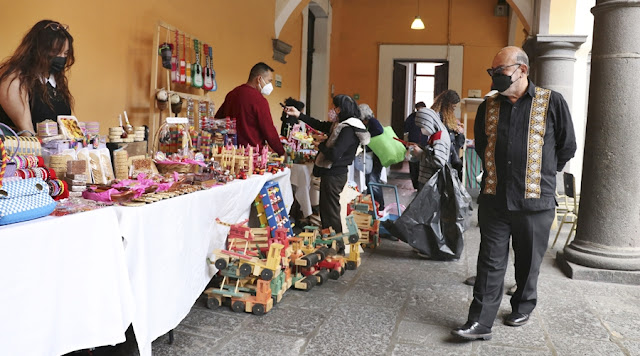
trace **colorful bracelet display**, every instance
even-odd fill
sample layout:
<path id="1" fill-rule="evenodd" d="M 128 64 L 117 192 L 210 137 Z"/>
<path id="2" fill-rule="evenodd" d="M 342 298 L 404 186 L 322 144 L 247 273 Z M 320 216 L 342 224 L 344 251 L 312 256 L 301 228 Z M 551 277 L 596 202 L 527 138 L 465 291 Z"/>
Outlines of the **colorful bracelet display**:
<path id="1" fill-rule="evenodd" d="M 46 182 L 49 186 L 50 190 L 50 196 L 54 198 L 55 198 L 64 194 L 65 190 L 65 184 L 62 180 L 58 179 L 51 179 Z"/>
<path id="2" fill-rule="evenodd" d="M 29 155 L 17 155 L 13 158 L 12 162 L 16 163 L 16 169 L 31 169 L 39 167 L 44 167 L 44 162 L 43 158 L 39 156 Z"/>
<path id="3" fill-rule="evenodd" d="M 14 175 L 24 179 L 33 178 L 40 178 L 44 180 L 51 178 L 55 178 L 56 176 L 54 171 L 49 168 L 45 167 L 34 167 L 36 168 L 17 169 Z"/>

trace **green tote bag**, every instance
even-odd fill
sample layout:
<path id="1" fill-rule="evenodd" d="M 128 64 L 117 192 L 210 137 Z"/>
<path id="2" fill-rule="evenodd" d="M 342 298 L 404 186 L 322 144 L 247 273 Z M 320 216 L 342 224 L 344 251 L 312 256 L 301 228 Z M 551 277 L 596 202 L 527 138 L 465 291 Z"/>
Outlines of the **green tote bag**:
<path id="1" fill-rule="evenodd" d="M 388 125 L 384 130 L 383 134 L 373 137 L 372 136 L 368 146 L 376 155 L 381 160 L 382 166 L 386 167 L 403 161 L 405 156 L 406 150 L 405 146 L 400 142 L 393 138 L 397 137 L 393 129 Z"/>

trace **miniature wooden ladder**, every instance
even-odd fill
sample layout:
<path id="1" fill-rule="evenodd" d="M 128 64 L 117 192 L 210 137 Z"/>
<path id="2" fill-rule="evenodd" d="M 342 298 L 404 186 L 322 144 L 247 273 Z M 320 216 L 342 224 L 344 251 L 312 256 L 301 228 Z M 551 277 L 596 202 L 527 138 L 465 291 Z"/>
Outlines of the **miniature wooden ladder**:
<path id="1" fill-rule="evenodd" d="M 280 227 L 287 229 L 287 233 L 289 237 L 293 237 L 293 231 L 278 183 L 273 181 L 268 181 L 261 190 L 256 200 L 256 208 L 258 212 L 258 216 L 263 226 L 269 225 L 271 232 L 271 236 L 275 238 L 276 229 Z"/>

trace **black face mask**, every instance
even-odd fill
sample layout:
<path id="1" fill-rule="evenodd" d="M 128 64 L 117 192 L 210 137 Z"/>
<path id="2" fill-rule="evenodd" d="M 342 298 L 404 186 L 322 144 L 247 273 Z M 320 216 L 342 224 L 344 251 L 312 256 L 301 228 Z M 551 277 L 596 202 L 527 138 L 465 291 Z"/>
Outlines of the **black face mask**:
<path id="1" fill-rule="evenodd" d="M 50 70 L 50 74 L 58 73 L 64 70 L 65 64 L 66 66 L 67 57 L 55 57 L 51 59 Z"/>
<path id="2" fill-rule="evenodd" d="M 512 81 L 512 77 L 515 73 L 515 72 L 511 74 L 513 75 L 508 76 L 504 74 L 494 74 L 492 77 L 492 84 L 491 88 L 492 90 L 496 90 L 501 93 L 507 90 L 515 81 Z"/>

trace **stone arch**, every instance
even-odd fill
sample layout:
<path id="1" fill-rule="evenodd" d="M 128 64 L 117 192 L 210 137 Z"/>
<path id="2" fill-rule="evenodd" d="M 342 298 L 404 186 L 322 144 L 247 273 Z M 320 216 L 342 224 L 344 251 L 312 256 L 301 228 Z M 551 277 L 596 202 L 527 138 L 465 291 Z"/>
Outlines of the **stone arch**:
<path id="1" fill-rule="evenodd" d="M 282 29 L 286 23 L 288 19 L 297 6 L 303 1 L 301 0 L 276 0 L 275 23 L 275 38 L 277 39 Z"/>

